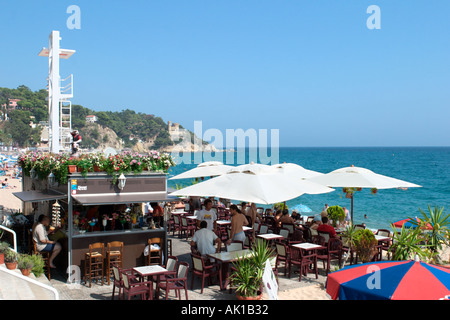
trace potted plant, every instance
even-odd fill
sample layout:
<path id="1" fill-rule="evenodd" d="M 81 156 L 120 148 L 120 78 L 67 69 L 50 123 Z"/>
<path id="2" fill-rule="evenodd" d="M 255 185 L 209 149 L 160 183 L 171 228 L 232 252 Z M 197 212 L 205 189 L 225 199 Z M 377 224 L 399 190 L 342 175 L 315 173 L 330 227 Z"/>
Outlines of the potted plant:
<path id="1" fill-rule="evenodd" d="M 237 286 L 236 293 L 238 300 L 258 300 L 262 299 L 262 278 L 266 261 L 272 256 L 273 251 L 263 239 L 259 241 L 256 241 L 252 249 L 249 257 L 244 257 L 240 258 L 233 263 L 235 270 L 231 277 L 230 277 L 232 285 Z"/>
<path id="2" fill-rule="evenodd" d="M 345 213 L 342 207 L 341 207 L 337 205 L 335 206 L 328 207 L 327 212 L 328 218 L 332 220 L 333 227 L 336 227 L 339 221 L 340 224 L 344 219 L 345 217 Z"/>
<path id="3" fill-rule="evenodd" d="M 377 195 L 377 188 L 372 188 L 371 191 L 371 193 L 375 195 L 376 193 Z"/>
<path id="4" fill-rule="evenodd" d="M 371 261 L 377 251 L 376 246 L 378 242 L 370 229 L 360 229 L 355 232 L 354 237 L 354 243 L 356 252 L 359 259 L 360 257 L 361 262 L 365 263 Z"/>
<path id="5" fill-rule="evenodd" d="M 5 259 L 5 264 L 7 268 L 8 269 L 12 270 L 16 269 L 18 260 L 18 253 L 11 249 L 9 249 L 5 254 L 4 261 Z"/>
<path id="6" fill-rule="evenodd" d="M 29 255 L 24 254 L 19 256 L 18 261 L 17 268 L 20 269 L 21 273 L 25 276 L 29 276 L 31 272 L 34 265 L 33 261 Z"/>
<path id="7" fill-rule="evenodd" d="M 0 242 L 0 264 L 4 264 L 4 257 L 6 252 L 10 250 L 9 244 L 6 242 Z"/>

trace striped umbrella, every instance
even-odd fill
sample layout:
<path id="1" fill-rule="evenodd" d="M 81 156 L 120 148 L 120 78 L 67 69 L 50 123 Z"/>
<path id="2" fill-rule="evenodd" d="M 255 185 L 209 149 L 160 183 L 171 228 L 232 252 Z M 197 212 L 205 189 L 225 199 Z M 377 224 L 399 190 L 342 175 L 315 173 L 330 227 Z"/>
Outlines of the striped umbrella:
<path id="1" fill-rule="evenodd" d="M 393 225 L 397 228 L 402 228 L 402 226 L 405 226 L 405 228 L 411 228 L 415 229 L 417 228 L 417 224 L 414 224 L 411 220 L 411 218 L 407 218 L 407 219 L 400 220 L 393 223 Z M 432 226 L 429 224 L 428 223 L 426 229 L 431 230 L 432 230 Z M 418 224 L 419 220 L 416 216 L 415 218 L 415 219 Z"/>
<path id="2" fill-rule="evenodd" d="M 418 261 L 407 260 L 409 261 L 385 261 L 368 263 L 357 265 L 349 266 L 328 275 L 326 286 L 326 293 L 334 300 L 338 299 L 343 300 L 433 300 L 446 299 L 450 294 L 450 269 Z"/>

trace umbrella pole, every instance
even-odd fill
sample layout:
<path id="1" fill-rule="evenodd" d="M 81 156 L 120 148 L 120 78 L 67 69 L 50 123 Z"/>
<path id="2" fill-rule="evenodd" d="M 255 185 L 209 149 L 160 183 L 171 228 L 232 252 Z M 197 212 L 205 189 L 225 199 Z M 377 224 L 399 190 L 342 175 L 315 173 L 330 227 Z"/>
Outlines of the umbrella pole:
<path id="1" fill-rule="evenodd" d="M 353 195 L 352 193 L 351 200 L 351 223 L 353 226 Z"/>

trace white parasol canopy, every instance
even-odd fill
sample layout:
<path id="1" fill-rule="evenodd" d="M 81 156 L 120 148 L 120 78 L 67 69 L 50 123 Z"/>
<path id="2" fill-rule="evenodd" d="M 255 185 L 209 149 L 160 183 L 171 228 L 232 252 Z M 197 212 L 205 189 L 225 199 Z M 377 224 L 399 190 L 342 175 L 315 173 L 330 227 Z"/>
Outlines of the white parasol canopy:
<path id="1" fill-rule="evenodd" d="M 173 196 L 193 196 L 216 197 L 234 200 L 250 202 L 262 204 L 271 204 L 286 201 L 300 196 L 303 194 L 319 194 L 331 192 L 335 190 L 325 186 L 309 181 L 296 178 L 284 173 L 282 169 L 260 164 L 249 164 L 235 167 L 226 173 L 220 176 L 185 188 L 172 193 Z"/>
<path id="2" fill-rule="evenodd" d="M 368 169 L 353 166 L 351 167 L 347 167 L 335 170 L 327 174 L 322 175 L 310 178 L 308 180 L 328 186 L 333 187 L 342 187 L 365 188 L 387 189 L 396 188 L 400 188 L 420 187 L 422 186 L 401 180 L 375 173 Z"/>
<path id="3" fill-rule="evenodd" d="M 181 179 L 186 179 L 193 178 L 206 177 L 217 176 L 223 174 L 229 170 L 233 168 L 233 166 L 225 165 L 221 162 L 217 161 L 210 161 L 199 164 L 197 167 L 170 178 L 168 180 Z"/>
<path id="4" fill-rule="evenodd" d="M 396 188 L 403 189 L 422 186 L 415 184 L 383 175 L 378 174 L 368 169 L 364 168 L 351 166 L 335 170 L 329 173 L 323 175 L 310 178 L 308 181 L 319 183 L 325 186 L 333 187 L 354 188 L 364 188 L 389 189 Z M 353 194 L 351 197 L 351 218 L 353 222 Z"/>
<path id="5" fill-rule="evenodd" d="M 317 176 L 323 175 L 323 173 L 318 172 L 306 169 L 303 167 L 297 164 L 291 163 L 281 163 L 283 164 L 278 164 L 272 165 L 272 167 L 281 168 L 288 174 L 292 174 L 301 179 L 306 179 L 311 178 Z"/>

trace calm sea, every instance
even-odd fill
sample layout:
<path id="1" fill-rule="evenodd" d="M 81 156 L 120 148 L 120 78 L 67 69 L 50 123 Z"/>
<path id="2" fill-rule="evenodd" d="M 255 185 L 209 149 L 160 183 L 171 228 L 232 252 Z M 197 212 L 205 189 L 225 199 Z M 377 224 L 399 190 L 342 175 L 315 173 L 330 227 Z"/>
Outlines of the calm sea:
<path id="1" fill-rule="evenodd" d="M 301 148 L 279 148 L 279 163 L 295 163 L 307 169 L 325 173 L 344 167 L 352 165 L 369 169 L 377 173 L 414 183 L 422 186 L 422 188 L 411 188 L 407 190 L 390 189 L 378 191 L 376 195 L 371 194 L 368 188 L 354 194 L 354 223 L 365 223 L 370 228 L 390 228 L 388 224 L 408 217 L 419 216 L 419 208 L 426 210 L 428 205 L 445 207 L 444 211 L 450 213 L 448 209 L 450 205 L 450 147 L 395 147 Z M 345 206 L 350 209 L 350 199 L 346 198 L 341 188 L 336 188 L 336 191 L 321 195 L 304 195 L 286 202 L 289 207 L 302 203 L 314 210 L 312 214 L 320 212 L 325 204 Z M 195 167 L 197 164 L 186 164 L 182 163 L 171 169 L 169 175 L 173 176 Z M 174 187 L 176 183 L 188 184 L 191 180 L 169 180 L 168 187 Z M 222 160 L 219 155 L 219 161 L 226 162 L 226 156 L 224 152 Z M 230 165 L 237 165 L 237 153 L 235 153 L 235 162 Z"/>

